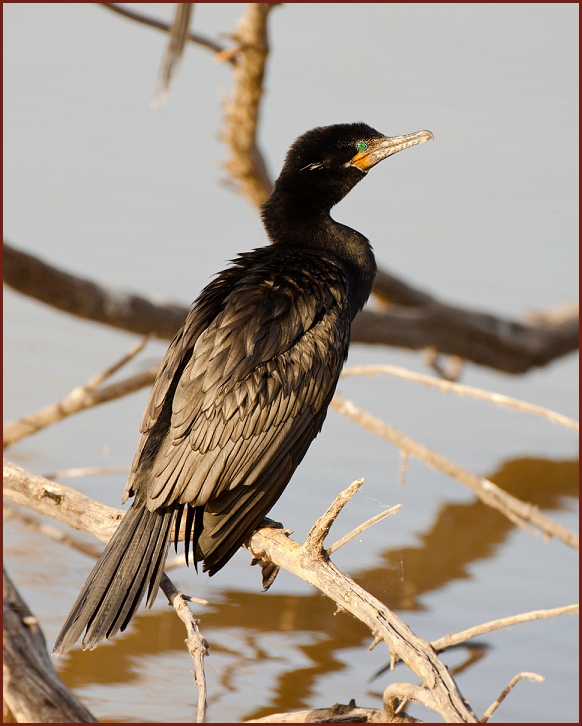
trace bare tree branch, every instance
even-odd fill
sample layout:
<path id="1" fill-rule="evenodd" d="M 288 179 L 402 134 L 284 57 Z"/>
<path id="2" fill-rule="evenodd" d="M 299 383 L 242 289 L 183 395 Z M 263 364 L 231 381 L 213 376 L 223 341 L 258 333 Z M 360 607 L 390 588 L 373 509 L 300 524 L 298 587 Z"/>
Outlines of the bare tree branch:
<path id="1" fill-rule="evenodd" d="M 414 372 L 404 368 L 388 365 L 363 365 L 355 367 L 346 368 L 341 372 L 341 377 L 347 377 L 357 375 L 372 375 L 385 374 L 392 375 L 429 386 L 436 387 L 445 392 L 453 392 L 461 396 L 467 396 L 483 400 L 526 413 L 539 416 L 554 423 L 579 431 L 579 422 L 549 409 L 494 392 L 485 390 L 451 381 Z"/>
<path id="2" fill-rule="evenodd" d="M 578 314 L 570 308 L 557 321 L 534 323 L 521 323 L 438 303 L 431 303 L 426 306 L 416 308 L 408 306 L 377 312 L 366 309 L 357 316 L 352 327 L 352 341 L 417 349 L 432 347 L 443 353 L 460 356 L 475 363 L 510 373 L 523 373 L 578 349 Z M 150 335 L 171 340 L 187 316 L 188 307 L 171 304 L 157 304 L 137 295 L 112 291 L 91 281 L 62 271 L 31 255 L 18 250 L 4 241 L 4 282 L 15 290 L 68 313 L 142 335 Z M 415 295 L 410 287 L 406 286 L 410 292 L 401 296 L 412 300 Z"/>
<path id="3" fill-rule="evenodd" d="M 18 521 L 28 529 L 36 532 L 60 544 L 63 544 L 96 559 L 101 555 L 103 548 L 95 544 L 84 541 L 79 537 L 70 533 L 47 522 L 39 520 L 25 513 L 21 507 L 15 507 L 4 501 L 3 510 L 3 517 L 5 520 L 14 519 Z"/>
<path id="4" fill-rule="evenodd" d="M 387 644 L 392 657 L 392 665 L 400 658 L 422 678 L 423 687 L 405 683 L 393 684 L 385 691 L 384 705 L 386 712 L 381 719 L 378 713 L 352 713 L 356 720 L 379 721 L 411 721 L 405 714 L 398 715 L 408 699 L 418 700 L 438 712 L 449 722 L 460 721 L 476 722 L 475 716 L 466 707 L 450 675 L 434 653 L 480 635 L 511 625 L 532 620 L 577 612 L 577 605 L 525 613 L 483 624 L 454 635 L 448 635 L 429 644 L 419 639 L 387 608 L 347 577 L 330 562 L 322 541 L 342 508 L 362 483 L 358 480 L 339 496 L 313 527 L 305 543 L 301 545 L 289 538 L 285 530 L 267 527 L 256 531 L 247 544 L 256 561 L 270 561 L 277 567 L 282 567 L 318 588 L 344 609 L 368 625 L 375 637 L 372 647 L 381 641 Z M 80 529 L 89 532 L 106 542 L 121 518 L 122 512 L 98 503 L 65 486 L 56 485 L 9 462 L 4 461 L 5 497 Z M 198 622 L 191 612 L 182 609 L 188 599 L 169 586 L 162 588 L 186 624 L 189 634 L 188 646 L 194 660 L 198 662 L 199 710 L 205 702 L 202 662 L 208 645 L 198 630 Z M 300 722 L 307 720 L 306 713 L 289 714 L 285 721 Z M 344 721 L 348 711 L 329 714 L 331 721 Z M 347 707 L 331 707 L 341 709 L 356 708 L 354 703 Z M 314 722 L 317 716 L 324 716 L 313 712 Z"/>
<path id="5" fill-rule="evenodd" d="M 187 600 L 193 602 L 194 598 L 186 598 L 174 585 L 168 576 L 164 573 L 160 586 L 166 595 L 170 604 L 174 607 L 178 615 L 185 625 L 187 633 L 186 645 L 195 664 L 194 678 L 198 689 L 197 723 L 205 722 L 207 703 L 207 690 L 204 666 L 204 659 L 208 654 L 208 644 L 199 629 L 199 623 L 187 604 Z"/>
<path id="6" fill-rule="evenodd" d="M 87 383 L 74 389 L 59 402 L 52 404 L 5 425 L 3 433 L 3 442 L 5 449 L 23 438 L 62 420 L 71 415 L 87 409 L 127 395 L 153 383 L 158 370 L 158 365 L 128 378 L 106 387 L 98 388 L 100 384 L 123 366 L 143 348 L 146 341 L 142 341 L 120 360 L 104 372 L 92 377 Z"/>
<path id="7" fill-rule="evenodd" d="M 98 503 L 73 489 L 57 484 L 4 460 L 4 496 L 17 504 L 22 505 L 67 524 L 72 527 L 92 534 L 104 542 L 108 542 L 125 512 Z M 198 622 L 194 616 L 186 614 L 184 608 L 189 609 L 185 599 L 165 575 L 160 586 L 186 626 L 188 634 L 186 644 L 195 664 L 196 674 L 195 678 L 199 691 L 198 714 L 203 722 L 206 708 L 206 681 L 203 666 L 203 659 L 207 652 L 207 644 L 197 626 Z"/>
<path id="8" fill-rule="evenodd" d="M 112 3 L 98 3 L 101 7 L 114 12 L 126 18 L 137 22 L 144 25 L 164 31 L 169 31 L 171 27 L 169 23 L 144 15 Z M 216 53 L 223 53 L 227 48 L 223 45 L 212 39 L 195 32 L 188 32 L 187 39 L 192 42 L 208 49 Z M 230 57 L 226 59 L 234 65 L 236 62 L 236 58 Z"/>
<path id="9" fill-rule="evenodd" d="M 526 678 L 538 682 L 543 682 L 544 678 L 538 674 L 529 672 L 521 672 L 514 677 L 496 700 L 486 711 L 480 720 L 481 724 L 487 722 L 493 713 L 498 707 L 517 683 L 521 680 Z"/>
<path id="10" fill-rule="evenodd" d="M 367 723 L 417 723 L 421 721 L 403 713 L 389 718 L 385 710 L 357 707 L 353 701 L 346 705 L 336 704 L 328 708 L 315 709 L 285 713 L 276 713 L 262 718 L 246 721 L 246 723 Z"/>
<path id="11" fill-rule="evenodd" d="M 327 532 L 338 512 L 349 497 L 347 492 L 343 492 L 338 499 L 318 521 L 314 527 L 309 546 L 302 546 L 292 540 L 280 529 L 266 528 L 255 532 L 247 545 L 256 559 L 268 559 L 277 566 L 283 567 L 319 589 L 346 610 L 362 621 L 386 642 L 391 652 L 399 657 L 421 677 L 427 688 L 433 692 L 441 714 L 448 722 L 476 722 L 475 716 L 467 707 L 452 678 L 429 644 L 416 637 L 391 611 L 348 578 L 331 563 L 320 545 L 321 533 Z M 5 496 L 16 503 L 25 505 L 78 529 L 83 529 L 104 540 L 109 539 L 123 512 L 93 501 L 70 488 L 50 482 L 5 460 L 4 465 Z M 347 491 L 355 492 L 358 485 L 354 485 Z"/>
<path id="12" fill-rule="evenodd" d="M 486 504 L 496 509 L 518 526 L 534 534 L 541 534 L 546 537 L 555 537 L 574 549 L 579 549 L 579 539 L 574 533 L 540 512 L 538 508 L 522 501 L 505 492 L 492 482 L 468 471 L 441 455 L 402 433 L 340 395 L 336 392 L 330 405 L 338 412 L 350 418 L 377 435 L 390 441 L 408 455 L 416 458 L 456 479 L 472 491 Z"/>
<path id="13" fill-rule="evenodd" d="M 440 652 L 448 648 L 484 634 L 490 632 L 521 623 L 569 614 L 575 614 L 579 612 L 579 604 L 572 605 L 555 608 L 532 611 L 490 621 L 457 633 L 453 635 L 449 634 L 437 640 L 431 642 L 431 644 L 436 651 Z"/>
<path id="14" fill-rule="evenodd" d="M 58 676 L 46 649 L 46 642 L 38 621 L 19 594 L 16 588 L 4 569 L 3 597 L 4 671 L 3 675 L 4 689 L 4 722 L 13 718 L 16 722 L 27 723 L 92 723 L 98 721 L 76 698 L 64 685 Z"/>
<path id="15" fill-rule="evenodd" d="M 109 290 L 89 280 L 64 272 L 34 256 L 16 249 L 4 241 L 4 282 L 17 291 L 65 312 L 141 335 L 150 335 L 164 339 L 172 339 L 184 321 L 188 311 L 187 307 L 170 304 L 160 305 L 139 296 Z"/>
<path id="16" fill-rule="evenodd" d="M 234 86 L 232 102 L 225 104 L 224 127 L 222 137 L 231 153 L 231 157 L 225 164 L 231 176 L 240 186 L 240 190 L 257 208 L 265 201 L 271 192 L 272 184 L 263 156 L 258 146 L 257 137 L 265 67 L 269 51 L 267 35 L 267 19 L 274 4 L 266 3 L 248 3 L 237 28 L 232 37 L 239 44 L 241 51 L 234 69 L 233 82 Z"/>
<path id="17" fill-rule="evenodd" d="M 476 718 L 466 703 L 445 666 L 436 656 L 430 645 L 413 634 L 407 626 L 388 608 L 345 575 L 329 560 L 320 541 L 321 535 L 328 530 L 348 496 L 358 488 L 356 483 L 343 492 L 314 526 L 311 536 L 303 546 L 289 538 L 283 530 L 270 528 L 258 529 L 251 537 L 247 545 L 255 557 L 260 560 L 269 560 L 316 587 L 345 610 L 368 626 L 373 634 L 385 642 L 390 652 L 404 661 L 422 680 L 427 692 L 431 694 L 431 706 L 448 722 L 476 722 Z M 392 684 L 397 692 L 411 684 Z"/>
<path id="18" fill-rule="evenodd" d="M 194 3 L 176 3 L 173 22 L 169 31 L 168 44 L 165 51 L 152 104 L 153 108 L 161 103 L 166 101 L 171 81 L 176 74 L 182 59 L 186 41 L 188 37 Z"/>
<path id="19" fill-rule="evenodd" d="M 370 344 L 384 344 L 416 350 L 433 347 L 439 353 L 455 356 L 508 373 L 517 374 L 545 365 L 554 360 L 578 349 L 578 312 L 573 313 L 558 323 L 524 323 L 437 302 L 417 307 L 396 307 L 383 311 L 363 310 L 356 318 L 352 326 L 352 340 Z"/>

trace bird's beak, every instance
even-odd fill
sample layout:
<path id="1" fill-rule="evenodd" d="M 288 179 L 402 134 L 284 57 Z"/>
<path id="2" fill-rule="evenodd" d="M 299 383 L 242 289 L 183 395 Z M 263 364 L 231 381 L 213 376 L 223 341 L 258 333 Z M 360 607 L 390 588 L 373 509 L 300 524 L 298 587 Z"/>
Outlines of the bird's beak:
<path id="1" fill-rule="evenodd" d="M 367 141 L 369 147 L 364 151 L 360 151 L 349 161 L 347 165 L 355 166 L 361 170 L 366 172 L 382 160 L 400 151 L 412 146 L 426 142 L 434 138 L 433 134 L 427 130 L 423 130 L 411 134 L 392 137 L 384 137 Z"/>

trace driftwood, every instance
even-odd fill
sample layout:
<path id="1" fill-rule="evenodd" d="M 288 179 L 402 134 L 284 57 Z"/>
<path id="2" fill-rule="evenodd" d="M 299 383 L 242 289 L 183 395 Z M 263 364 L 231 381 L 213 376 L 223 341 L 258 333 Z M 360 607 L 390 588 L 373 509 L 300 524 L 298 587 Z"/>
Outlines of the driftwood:
<path id="1" fill-rule="evenodd" d="M 263 566 L 263 576 L 271 577 L 274 569 L 284 568 L 316 587 L 337 603 L 339 609 L 350 613 L 368 626 L 374 638 L 371 648 L 382 642 L 386 644 L 393 664 L 401 659 L 421 678 L 422 686 L 404 683 L 390 684 L 384 695 L 384 711 L 382 719 L 374 708 L 351 713 L 355 720 L 398 722 L 413 720 L 400 711 L 403 703 L 410 699 L 419 701 L 437 712 L 448 722 L 477 722 L 476 717 L 461 695 L 450 673 L 437 656 L 437 652 L 486 632 L 520 622 L 578 612 L 578 605 L 523 614 L 495 621 L 428 643 L 414 635 L 397 616 L 333 565 L 328 555 L 351 539 L 351 533 L 327 548 L 322 544 L 341 509 L 362 484 L 361 479 L 341 493 L 323 516 L 314 524 L 303 546 L 292 540 L 285 530 L 268 526 L 256 531 L 246 545 L 253 555 L 253 561 Z M 52 482 L 5 461 L 4 466 L 4 494 L 8 499 L 94 535 L 104 541 L 108 540 L 123 515 L 121 511 L 98 503 L 72 489 Z M 204 720 L 206 698 L 203 660 L 207 652 L 207 643 L 198 628 L 198 622 L 188 607 L 186 600 L 165 576 L 160 586 L 186 625 L 188 633 L 187 645 L 196 666 L 195 679 L 199 690 L 198 721 Z M 355 704 L 345 707 L 334 706 L 331 710 L 347 708 L 348 712 L 336 712 L 333 721 L 343 721 Z M 287 721 L 301 721 L 306 715 L 288 714 Z M 353 531 L 360 532 L 370 521 Z"/>
<path id="2" fill-rule="evenodd" d="M 387 715 L 385 710 L 358 707 L 352 700 L 348 705 L 336 704 L 329 708 L 314 709 L 287 713 L 277 713 L 258 719 L 246 721 L 246 723 L 365 723 L 387 723 Z M 419 720 L 407 715 L 401 716 L 395 715 L 390 719 L 390 723 L 410 723 L 419 722 Z"/>
<path id="3" fill-rule="evenodd" d="M 45 640 L 37 620 L 19 594 L 4 569 L 3 593 L 4 663 L 4 687 L 3 722 L 38 723 L 82 723 L 97 722 L 97 720 L 76 698 L 64 685 L 58 676 L 47 653 Z"/>
<path id="4" fill-rule="evenodd" d="M 73 489 L 52 482 L 5 461 L 4 466 L 4 496 L 15 503 L 31 508 L 35 511 L 65 523 L 74 528 L 92 534 L 102 541 L 108 542 L 125 512 L 98 503 Z M 175 587 L 167 575 L 163 575 L 160 587 L 186 626 L 187 634 L 187 646 L 195 665 L 195 682 L 198 688 L 198 721 L 203 722 L 206 709 L 206 682 L 203 665 L 203 660 L 208 651 L 208 645 L 199 630 L 197 620 L 189 609 L 186 598 Z"/>

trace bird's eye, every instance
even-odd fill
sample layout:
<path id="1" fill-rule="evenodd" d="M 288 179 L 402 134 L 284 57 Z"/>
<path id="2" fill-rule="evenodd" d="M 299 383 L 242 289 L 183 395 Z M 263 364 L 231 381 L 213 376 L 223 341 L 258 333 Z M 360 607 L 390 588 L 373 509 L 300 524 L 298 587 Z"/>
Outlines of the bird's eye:
<path id="1" fill-rule="evenodd" d="M 365 151 L 368 147 L 367 143 L 363 141 L 359 141 L 356 145 L 356 148 L 361 152 Z"/>

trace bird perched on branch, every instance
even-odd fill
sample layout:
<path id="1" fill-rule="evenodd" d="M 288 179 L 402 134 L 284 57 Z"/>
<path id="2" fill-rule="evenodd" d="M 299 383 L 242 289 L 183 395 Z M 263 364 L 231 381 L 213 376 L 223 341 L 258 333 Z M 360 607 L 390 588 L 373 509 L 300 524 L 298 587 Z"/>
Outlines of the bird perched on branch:
<path id="1" fill-rule="evenodd" d="M 377 269 L 372 249 L 364 235 L 331 219 L 329 211 L 380 161 L 408 147 L 433 139 L 429 130 L 388 138 L 362 122 L 316 128 L 299 137 L 290 148 L 271 195 L 262 208 L 262 219 L 271 244 L 240 255 L 202 291 L 168 349 L 150 395 L 141 426 L 141 436 L 123 497 L 135 499 L 85 583 L 57 639 L 54 650 L 60 654 L 71 648 L 86 628 L 82 647 L 91 649 L 127 626 L 147 590 L 148 606 L 155 600 L 173 530 L 176 545 L 183 516 L 186 560 L 191 544 L 193 561 L 212 575 L 222 568 L 259 525 L 280 496 L 322 425 L 348 351 L 351 323 L 368 299 Z"/>

